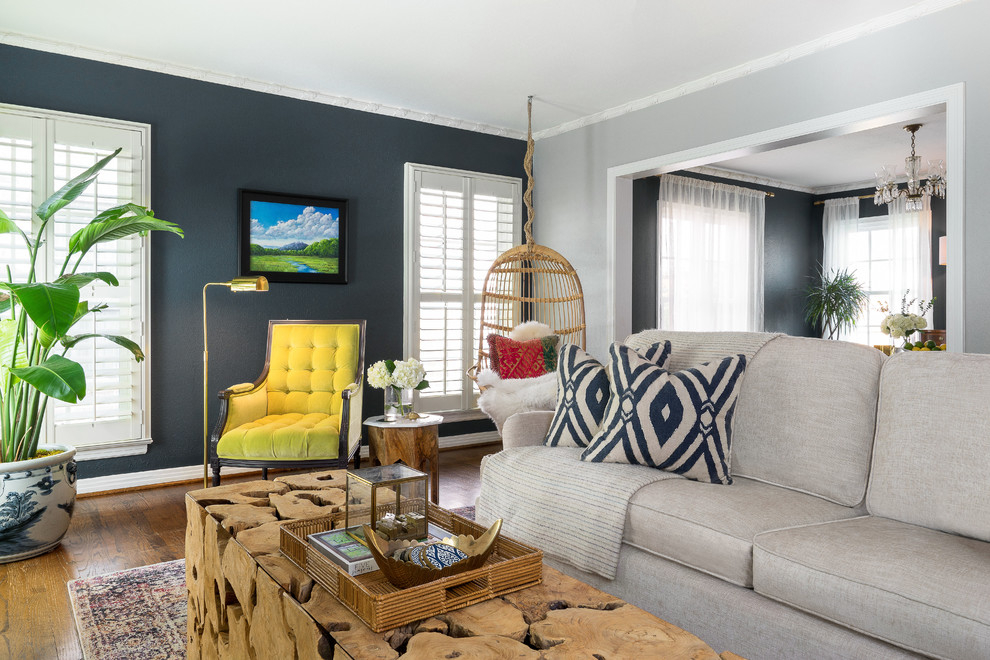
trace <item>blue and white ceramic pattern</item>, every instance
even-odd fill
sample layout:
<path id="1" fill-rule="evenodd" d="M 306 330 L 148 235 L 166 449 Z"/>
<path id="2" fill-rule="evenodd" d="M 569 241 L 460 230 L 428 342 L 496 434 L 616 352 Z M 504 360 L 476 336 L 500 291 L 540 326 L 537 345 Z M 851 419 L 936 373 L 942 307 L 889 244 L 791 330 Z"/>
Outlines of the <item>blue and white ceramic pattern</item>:
<path id="1" fill-rule="evenodd" d="M 0 464 L 0 563 L 12 562 L 42 554 L 56 547 L 67 532 L 74 508 L 76 493 L 76 475 L 75 448 L 59 445 L 41 445 L 38 449 L 58 449 L 61 453 L 41 458 Z"/>

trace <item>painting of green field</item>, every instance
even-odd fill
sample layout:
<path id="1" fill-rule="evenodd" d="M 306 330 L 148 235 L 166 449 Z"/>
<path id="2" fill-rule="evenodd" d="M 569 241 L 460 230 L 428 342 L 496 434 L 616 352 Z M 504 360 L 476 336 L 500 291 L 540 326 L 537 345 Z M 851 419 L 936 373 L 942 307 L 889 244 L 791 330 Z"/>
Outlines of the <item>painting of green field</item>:
<path id="1" fill-rule="evenodd" d="M 338 257 L 322 257 L 298 255 L 252 255 L 250 261 L 251 271 L 276 272 L 337 274 L 339 270 Z"/>

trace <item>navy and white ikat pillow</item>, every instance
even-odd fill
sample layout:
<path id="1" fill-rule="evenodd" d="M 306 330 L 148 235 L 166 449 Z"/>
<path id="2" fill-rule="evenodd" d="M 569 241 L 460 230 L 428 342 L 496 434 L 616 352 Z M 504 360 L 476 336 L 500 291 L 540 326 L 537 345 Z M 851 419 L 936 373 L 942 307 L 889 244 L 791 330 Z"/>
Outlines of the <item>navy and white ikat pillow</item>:
<path id="1" fill-rule="evenodd" d="M 640 464 L 676 473 L 697 481 L 725 484 L 732 484 L 729 466 L 732 419 L 747 359 L 742 353 L 676 372 L 669 372 L 656 366 L 626 346 L 613 343 L 609 368 L 611 392 L 603 426 L 582 454 L 583 461 Z"/>
<path id="2" fill-rule="evenodd" d="M 557 408 L 544 444 L 548 446 L 586 447 L 601 427 L 605 414 L 610 392 L 608 373 L 605 366 L 575 344 L 566 344 L 559 350 L 557 370 Z M 670 357 L 671 345 L 668 340 L 650 346 L 637 354 L 659 367 L 665 367 Z"/>

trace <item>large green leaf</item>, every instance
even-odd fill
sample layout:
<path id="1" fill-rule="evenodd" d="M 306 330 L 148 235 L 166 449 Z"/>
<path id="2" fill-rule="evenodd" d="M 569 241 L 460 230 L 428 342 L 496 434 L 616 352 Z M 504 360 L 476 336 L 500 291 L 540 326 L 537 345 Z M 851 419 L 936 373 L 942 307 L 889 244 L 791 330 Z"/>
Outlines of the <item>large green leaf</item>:
<path id="1" fill-rule="evenodd" d="M 37 389 L 47 396 L 70 403 L 75 403 L 84 397 L 86 392 L 85 374 L 82 366 L 75 362 L 59 355 L 53 355 L 39 365 L 12 369 L 11 373 Z"/>
<path id="2" fill-rule="evenodd" d="M 93 182 L 101 170 L 115 157 L 120 153 L 121 149 L 119 148 L 110 155 L 102 159 L 93 166 L 68 182 L 38 207 L 35 214 L 45 222 L 59 210 L 73 201 L 83 193 Z"/>
<path id="3" fill-rule="evenodd" d="M 28 361 L 23 341 L 19 343 L 16 358 L 14 355 L 14 346 L 18 323 L 12 319 L 4 319 L 0 321 L 0 368 L 4 368 L 9 369 L 13 367 L 18 367 L 26 365 Z M 6 379 L 6 373 L 1 376 Z"/>
<path id="4" fill-rule="evenodd" d="M 22 237 L 26 244 L 31 245 L 31 240 L 25 233 L 16 223 L 8 217 L 2 209 L 0 209 L 0 234 L 9 233 L 14 233 L 18 234 Z"/>
<path id="5" fill-rule="evenodd" d="M 82 318 L 90 313 L 100 312 L 109 307 L 106 303 L 100 303 L 91 308 L 88 301 L 80 301 L 77 305 L 73 319 L 70 325 L 70 329 Z M 52 335 L 44 329 L 39 329 L 39 340 L 43 346 L 48 347 L 54 344 L 60 337 Z"/>
<path id="6" fill-rule="evenodd" d="M 113 274 L 108 272 L 85 272 L 60 276 L 55 283 L 66 283 L 71 284 L 81 289 L 96 280 L 100 280 L 112 286 L 118 286 L 119 282 Z"/>
<path id="7" fill-rule="evenodd" d="M 127 338 L 122 336 L 92 333 L 75 336 L 67 336 L 62 339 L 62 344 L 67 348 L 71 348 L 81 341 L 86 339 L 97 338 L 102 338 L 117 344 L 131 352 L 136 362 L 141 362 L 146 357 L 139 345 L 133 341 Z"/>
<path id="8" fill-rule="evenodd" d="M 85 253 L 94 245 L 98 243 L 115 240 L 139 233 L 158 230 L 169 231 L 183 237 L 183 230 L 176 224 L 156 218 L 148 210 L 146 213 L 116 217 L 112 217 L 102 221 L 94 221 L 73 234 L 69 241 L 69 247 L 70 253 Z M 144 211 L 142 207 L 137 207 Z"/>
<path id="9" fill-rule="evenodd" d="M 74 322 L 80 293 L 78 287 L 67 283 L 48 283 L 14 284 L 0 283 L 0 287 L 8 290 L 16 297 L 26 313 L 44 335 L 56 339 L 64 335 Z"/>

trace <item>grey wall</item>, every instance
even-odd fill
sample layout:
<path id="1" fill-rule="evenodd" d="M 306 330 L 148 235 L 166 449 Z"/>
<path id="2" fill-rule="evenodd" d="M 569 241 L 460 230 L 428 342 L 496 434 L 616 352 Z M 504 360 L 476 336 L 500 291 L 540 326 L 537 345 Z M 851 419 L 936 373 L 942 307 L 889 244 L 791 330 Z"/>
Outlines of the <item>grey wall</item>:
<path id="1" fill-rule="evenodd" d="M 414 162 L 521 177 L 525 142 L 360 112 L 118 66 L 0 45 L 0 102 L 152 124 L 152 205 L 158 216 L 181 224 L 187 237 L 155 236 L 152 245 L 151 308 L 152 443 L 146 455 L 80 463 L 79 476 L 84 477 L 198 464 L 202 459 L 202 330 L 201 289 L 205 282 L 226 281 L 237 275 L 237 188 L 345 198 L 349 200 L 349 285 L 273 284 L 268 294 L 232 294 L 219 288 L 209 289 L 210 337 L 210 392 L 258 377 L 264 360 L 268 319 L 368 319 L 367 362 L 402 355 L 403 211 L 403 164 Z M 364 415 L 381 413 L 381 392 L 366 387 Z M 464 424 L 442 433 L 466 431 Z M 217 411 L 211 403 L 211 425 Z"/>
<path id="2" fill-rule="evenodd" d="M 607 337 L 606 291 L 602 250 L 587 250 L 587 246 L 606 246 L 606 189 L 608 168 L 738 138 L 963 82 L 965 86 L 965 184 L 970 193 L 963 199 L 966 252 L 964 302 L 967 351 L 990 352 L 990 288 L 986 287 L 982 255 L 990 251 L 990 225 L 980 191 L 990 171 L 990 77 L 990 40 L 986 39 L 985 26 L 990 23 L 990 2 L 968 2 L 760 72 L 562 134 L 538 140 L 536 151 L 537 215 L 540 219 L 535 238 L 566 255 L 583 279 L 589 328 L 589 350 L 603 355 L 611 337 Z M 894 63 L 875 76 L 877 63 L 889 61 L 891 53 L 899 53 Z M 949 172 L 949 194 L 953 194 L 953 179 L 960 184 L 962 173 Z"/>
<path id="3" fill-rule="evenodd" d="M 812 198 L 810 194 L 766 186 L 758 186 L 739 181 L 681 170 L 677 175 L 775 193 L 765 201 L 764 245 L 764 323 L 767 332 L 781 332 L 796 336 L 815 336 L 815 329 L 804 321 L 804 301 L 802 290 L 809 282 L 821 257 L 821 215 L 815 224 L 812 211 Z M 632 300 L 633 332 L 657 326 L 657 201 L 659 193 L 659 177 L 649 177 L 633 181 L 633 213 Z M 816 251 L 815 236 L 819 237 Z"/>

